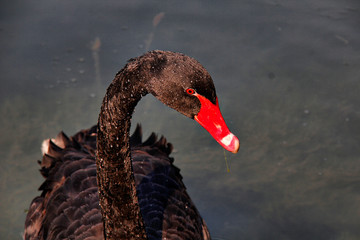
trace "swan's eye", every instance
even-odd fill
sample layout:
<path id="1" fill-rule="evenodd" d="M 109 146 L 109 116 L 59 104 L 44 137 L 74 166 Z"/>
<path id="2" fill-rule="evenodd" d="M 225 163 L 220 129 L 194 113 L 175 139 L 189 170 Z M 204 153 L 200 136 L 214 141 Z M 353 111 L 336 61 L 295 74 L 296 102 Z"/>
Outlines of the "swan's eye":
<path id="1" fill-rule="evenodd" d="M 186 88 L 186 93 L 190 95 L 191 95 L 195 94 L 195 90 L 190 88 L 188 88 L 187 90 Z"/>

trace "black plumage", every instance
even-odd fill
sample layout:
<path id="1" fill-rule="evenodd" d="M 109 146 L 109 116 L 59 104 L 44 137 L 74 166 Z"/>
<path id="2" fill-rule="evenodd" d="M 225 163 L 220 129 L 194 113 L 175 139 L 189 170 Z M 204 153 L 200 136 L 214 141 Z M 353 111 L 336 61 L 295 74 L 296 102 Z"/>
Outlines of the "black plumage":
<path id="1" fill-rule="evenodd" d="M 46 140 L 43 145 L 43 155 L 40 172 L 46 179 L 39 189 L 43 193 L 32 201 L 26 218 L 24 239 L 101 239 L 105 238 L 110 239 L 210 239 L 209 231 L 186 191 L 179 169 L 173 165 L 174 160 L 170 155 L 173 146 L 162 136 L 159 140 L 154 132 L 146 141 L 142 141 L 142 131 L 139 125 L 131 137 L 129 133 L 131 116 L 138 101 L 149 92 L 165 104 L 190 118 L 194 118 L 200 112 L 201 104 L 197 97 L 186 92 L 187 89 L 192 89 L 215 105 L 217 100 L 214 85 L 208 72 L 195 60 L 183 54 L 163 51 L 152 51 L 130 61 L 115 77 L 108 89 L 103 101 L 97 126 L 81 131 L 69 138 L 62 131 L 54 140 Z"/>
<path id="2" fill-rule="evenodd" d="M 62 131 L 57 137 L 65 147 L 61 148 L 54 143 L 49 144 L 48 153 L 44 155 L 41 164 L 41 171 L 46 179 L 39 189 L 43 191 L 41 195 L 32 201 L 26 220 L 24 239 L 103 239 L 103 224 L 97 191 L 95 154 L 93 150 L 96 143 L 96 127 L 84 130 L 69 138 Z M 158 140 L 154 132 L 146 141 L 142 142 L 141 128 L 139 124 L 130 139 L 131 147 L 132 162 L 141 212 L 145 223 L 148 239 L 195 239 L 194 234 L 199 235 L 203 231 L 208 235 L 207 228 L 187 193 L 180 174 L 180 170 L 173 164 L 174 159 L 169 156 L 173 147 L 163 136 Z M 175 221 L 171 216 L 177 214 Z"/>

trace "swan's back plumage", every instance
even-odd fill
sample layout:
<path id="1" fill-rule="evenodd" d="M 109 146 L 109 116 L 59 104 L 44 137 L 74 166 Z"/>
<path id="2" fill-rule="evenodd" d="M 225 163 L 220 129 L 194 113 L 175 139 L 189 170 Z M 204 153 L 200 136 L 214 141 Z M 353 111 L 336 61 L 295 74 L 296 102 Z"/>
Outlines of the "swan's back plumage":
<path id="1" fill-rule="evenodd" d="M 43 145 L 44 154 L 41 163 L 41 173 L 46 179 L 39 189 L 43 192 L 32 201 L 26 218 L 24 239 L 103 239 L 103 224 L 99 202 L 96 174 L 95 154 L 97 133 L 95 127 L 82 131 L 69 138 L 62 131 L 54 140 L 47 140 Z M 139 125 L 130 139 L 131 151 L 135 179 L 140 208 L 145 224 L 148 239 L 210 239 L 209 233 L 205 224 L 186 191 L 179 169 L 173 165 L 173 158 L 169 157 L 173 147 L 162 136 L 159 140 L 154 133 L 143 143 L 142 138 L 141 128 Z"/>

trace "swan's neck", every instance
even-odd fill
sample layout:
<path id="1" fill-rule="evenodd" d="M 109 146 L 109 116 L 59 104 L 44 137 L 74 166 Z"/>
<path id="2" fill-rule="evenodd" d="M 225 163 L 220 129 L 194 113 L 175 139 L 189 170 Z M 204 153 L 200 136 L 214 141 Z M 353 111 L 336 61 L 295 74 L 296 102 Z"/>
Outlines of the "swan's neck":
<path id="1" fill-rule="evenodd" d="M 129 140 L 130 122 L 132 114 L 137 103 L 142 96 L 146 94 L 142 80 L 137 78 L 136 74 L 131 74 L 126 69 L 119 72 L 108 89 L 102 104 L 98 125 L 97 152 L 97 175 L 100 205 L 101 206 L 104 223 L 105 239 L 146 239 L 146 234 L 138 202 L 131 161 Z"/>

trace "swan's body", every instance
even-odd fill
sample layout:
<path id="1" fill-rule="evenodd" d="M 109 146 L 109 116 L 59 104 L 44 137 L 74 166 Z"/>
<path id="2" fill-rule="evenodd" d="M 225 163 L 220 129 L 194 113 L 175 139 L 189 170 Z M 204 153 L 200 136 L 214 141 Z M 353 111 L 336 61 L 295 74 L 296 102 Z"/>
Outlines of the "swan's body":
<path id="1" fill-rule="evenodd" d="M 211 77 L 197 61 L 184 55 L 170 52 L 154 51 L 130 61 L 117 75 L 110 86 L 104 99 L 99 117 L 98 127 L 84 130 L 69 138 L 61 132 L 54 141 L 46 140 L 43 146 L 44 155 L 41 164 L 41 173 L 46 179 L 40 188 L 43 192 L 40 197 L 35 198 L 30 206 L 25 225 L 24 239 L 103 239 L 105 234 L 106 239 L 211 239 L 206 226 L 187 193 L 178 169 L 173 164 L 173 159 L 169 157 L 172 147 L 164 138 L 157 140 L 154 134 L 147 141 L 141 142 L 141 128 L 137 128 L 131 139 L 129 135 L 131 115 L 137 103 L 144 94 L 151 93 L 164 103 L 187 116 L 196 120 L 210 132 L 219 143 L 232 152 L 237 152 L 239 145 L 237 138 L 229 132 L 218 110 L 217 99 Z"/>
<path id="2" fill-rule="evenodd" d="M 75 239 L 103 239 L 103 223 L 100 210 L 96 177 L 95 149 L 96 143 L 96 127 L 84 130 L 69 138 L 62 133 L 49 145 L 45 153 L 42 163 L 42 173 L 47 179 L 40 188 L 43 192 L 42 196 L 35 198 L 29 210 L 25 232 L 26 239 Z M 199 239 L 210 236 L 207 229 L 194 205 L 186 192 L 179 173 L 179 169 L 172 164 L 173 159 L 169 157 L 172 147 L 164 138 L 157 140 L 153 133 L 146 142 L 141 142 L 141 130 L 139 126 L 131 138 L 133 166 L 140 207 L 143 206 L 142 215 L 149 234 L 149 239 L 175 239 L 179 237 L 186 239 Z M 177 219 L 170 218 L 176 213 Z M 63 147 L 58 147 L 54 142 Z"/>

